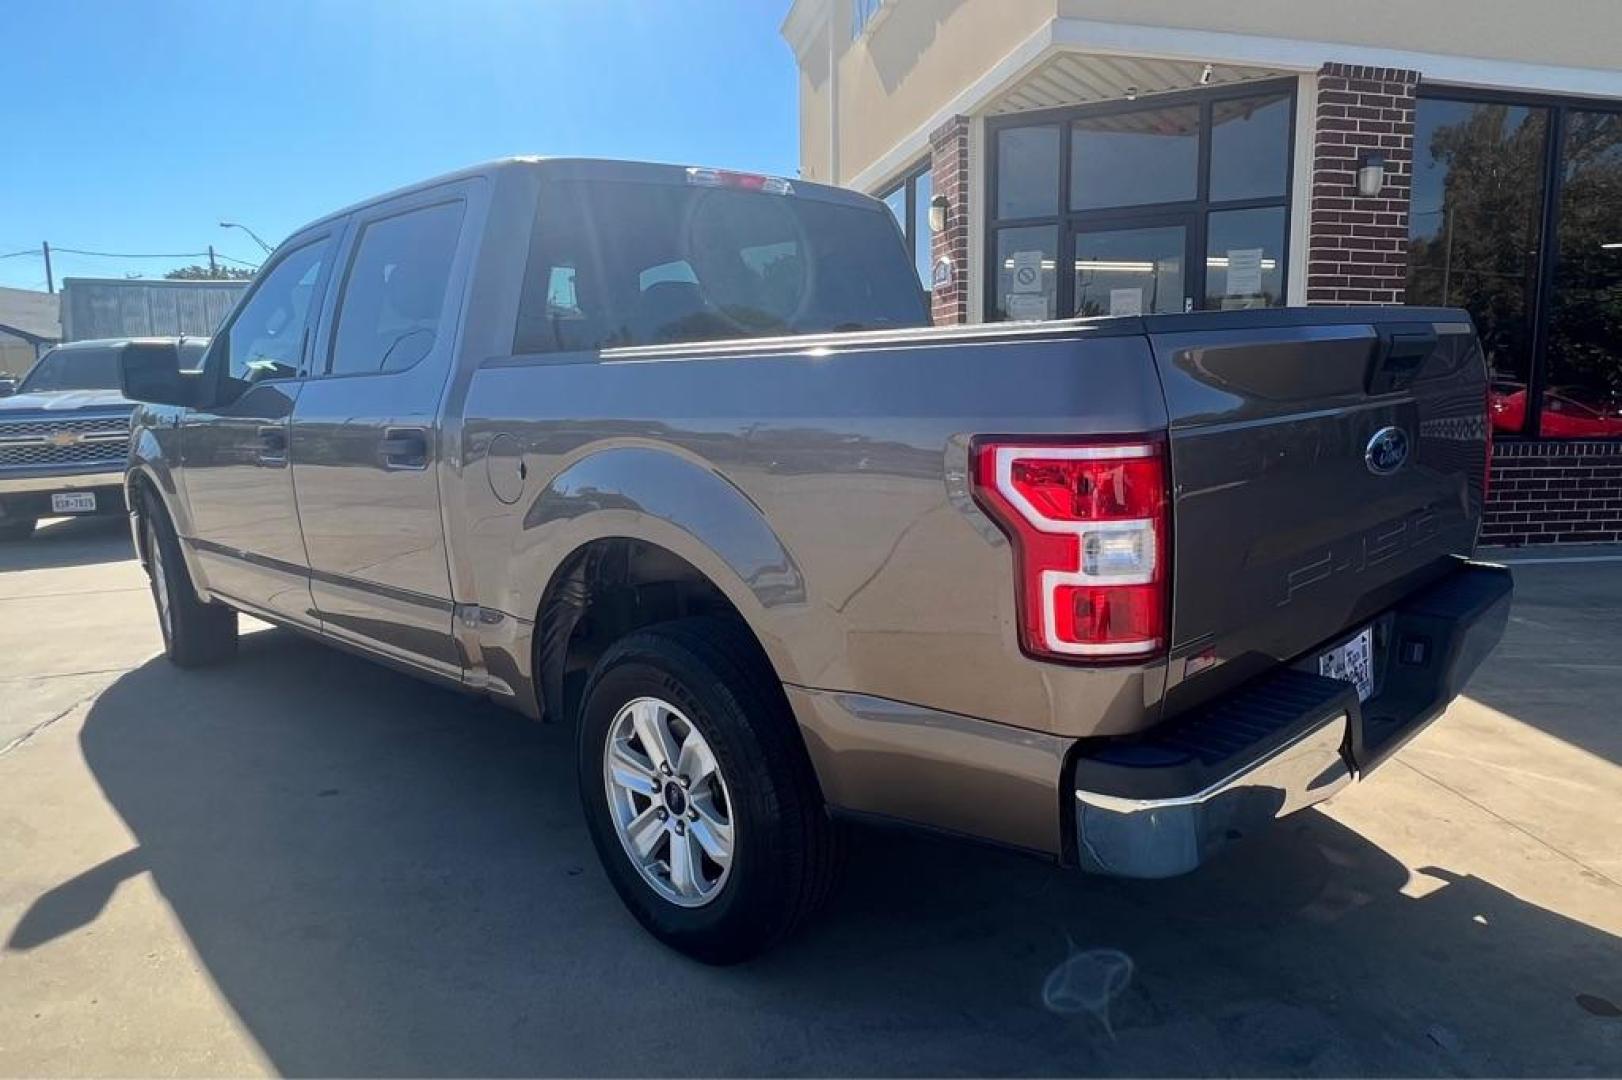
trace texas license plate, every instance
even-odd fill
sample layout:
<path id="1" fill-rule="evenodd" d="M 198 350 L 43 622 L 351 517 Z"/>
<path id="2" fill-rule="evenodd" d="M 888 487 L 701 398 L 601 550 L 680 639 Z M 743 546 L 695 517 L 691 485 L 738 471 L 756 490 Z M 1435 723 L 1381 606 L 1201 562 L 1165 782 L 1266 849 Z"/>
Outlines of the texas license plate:
<path id="1" fill-rule="evenodd" d="M 1322 654 L 1319 659 L 1319 674 L 1325 677 L 1354 683 L 1360 701 L 1366 701 L 1373 693 L 1372 628 L 1365 628 L 1345 643 Z"/>
<path id="2" fill-rule="evenodd" d="M 96 496 L 94 492 L 73 492 L 69 493 L 52 493 L 51 498 L 51 508 L 54 513 L 67 514 L 95 512 L 96 508 Z"/>

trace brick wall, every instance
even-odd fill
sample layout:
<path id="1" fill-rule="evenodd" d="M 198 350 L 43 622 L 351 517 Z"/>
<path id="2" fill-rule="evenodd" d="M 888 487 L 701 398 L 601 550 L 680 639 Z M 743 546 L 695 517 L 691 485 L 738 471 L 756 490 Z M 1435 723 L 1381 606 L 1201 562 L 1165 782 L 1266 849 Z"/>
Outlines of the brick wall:
<path id="1" fill-rule="evenodd" d="M 967 286 L 969 193 L 969 120 L 957 115 L 931 133 L 931 171 L 933 194 L 948 199 L 947 228 L 932 237 L 932 266 L 944 257 L 951 260 L 953 271 L 951 284 L 934 286 L 931 317 L 936 325 L 963 323 L 968 322 L 968 290 Z"/>
<path id="2" fill-rule="evenodd" d="M 1622 541 L 1622 442 L 1553 442 L 1517 441 L 1498 443 L 1494 449 L 1491 487 L 1480 536 L 1482 544 L 1505 545 Z"/>
<path id="3" fill-rule="evenodd" d="M 1411 179 L 1415 90 L 1420 78 L 1418 71 L 1328 63 L 1319 73 L 1307 274 L 1308 304 L 1398 304 L 1404 301 L 1406 252 Z M 1387 181 L 1379 197 L 1363 198 L 1356 191 L 1356 173 L 1361 155 L 1373 151 L 1385 156 Z"/>

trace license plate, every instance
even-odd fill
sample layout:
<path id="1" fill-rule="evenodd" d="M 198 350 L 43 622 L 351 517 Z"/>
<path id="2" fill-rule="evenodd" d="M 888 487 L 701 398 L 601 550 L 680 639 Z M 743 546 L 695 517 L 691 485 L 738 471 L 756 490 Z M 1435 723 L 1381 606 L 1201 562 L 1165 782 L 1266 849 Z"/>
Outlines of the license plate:
<path id="1" fill-rule="evenodd" d="M 1356 688 L 1359 700 L 1364 702 L 1371 696 L 1373 689 L 1372 646 L 1372 628 L 1365 628 L 1347 642 L 1319 656 L 1319 672 L 1321 676 L 1353 683 Z"/>
<path id="2" fill-rule="evenodd" d="M 63 514 L 68 514 L 94 512 L 96 508 L 96 497 L 94 492 L 74 492 L 72 493 L 52 493 L 51 498 L 51 508 L 54 513 Z"/>

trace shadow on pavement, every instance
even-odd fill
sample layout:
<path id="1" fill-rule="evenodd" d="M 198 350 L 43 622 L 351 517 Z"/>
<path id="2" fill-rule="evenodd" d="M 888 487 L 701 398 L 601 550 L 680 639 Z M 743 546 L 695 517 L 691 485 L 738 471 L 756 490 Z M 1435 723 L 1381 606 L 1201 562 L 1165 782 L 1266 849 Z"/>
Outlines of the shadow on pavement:
<path id="1" fill-rule="evenodd" d="M 29 540 L 0 542 L 0 572 L 79 566 L 120 561 L 135 558 L 128 518 L 121 514 L 42 521 Z"/>
<path id="2" fill-rule="evenodd" d="M 1483 880 L 1435 868 L 1436 889 L 1418 900 L 1401 894 L 1407 872 L 1379 849 L 1321 814 L 1304 814 L 1196 876 L 1152 884 L 1085 879 L 1020 857 L 899 834 L 858 834 L 848 883 L 828 916 L 805 937 L 746 967 L 710 970 L 662 949 L 624 913 L 598 867 L 577 808 L 567 735 L 279 632 L 249 634 L 236 664 L 184 674 L 157 659 L 123 677 L 100 697 L 82 728 L 83 755 L 138 846 L 39 897 L 4 946 L 29 950 L 91 923 L 123 879 L 150 872 L 211 977 L 278 1071 L 289 1074 L 541 1074 L 1578 1073 L 1615 1066 L 1616 1030 L 1573 1003 L 1579 992 L 1617 999 L 1618 939 L 1519 900 Z M 1044 1005 L 1044 980 L 1069 959 L 1068 985 Z M 1116 997 L 1086 1010 L 1089 978 Z"/>
<path id="3" fill-rule="evenodd" d="M 1622 724 L 1617 723 L 1617 702 L 1622 699 L 1622 658 L 1616 654 L 1616 643 L 1622 640 L 1622 563 L 1604 563 L 1580 566 L 1516 564 L 1517 592 L 1506 637 L 1492 658 L 1472 679 L 1466 691 L 1471 698 L 1616 765 L 1622 765 Z"/>

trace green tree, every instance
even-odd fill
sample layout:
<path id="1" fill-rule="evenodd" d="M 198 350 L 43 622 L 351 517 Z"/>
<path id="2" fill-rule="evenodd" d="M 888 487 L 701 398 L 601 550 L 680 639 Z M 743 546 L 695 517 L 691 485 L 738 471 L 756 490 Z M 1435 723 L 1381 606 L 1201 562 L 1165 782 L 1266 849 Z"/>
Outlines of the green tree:
<path id="1" fill-rule="evenodd" d="M 254 277 L 254 271 L 250 269 L 226 266 L 219 266 L 215 271 L 206 266 L 194 264 L 169 270 L 164 275 L 164 279 L 181 280 L 246 280 Z"/>

